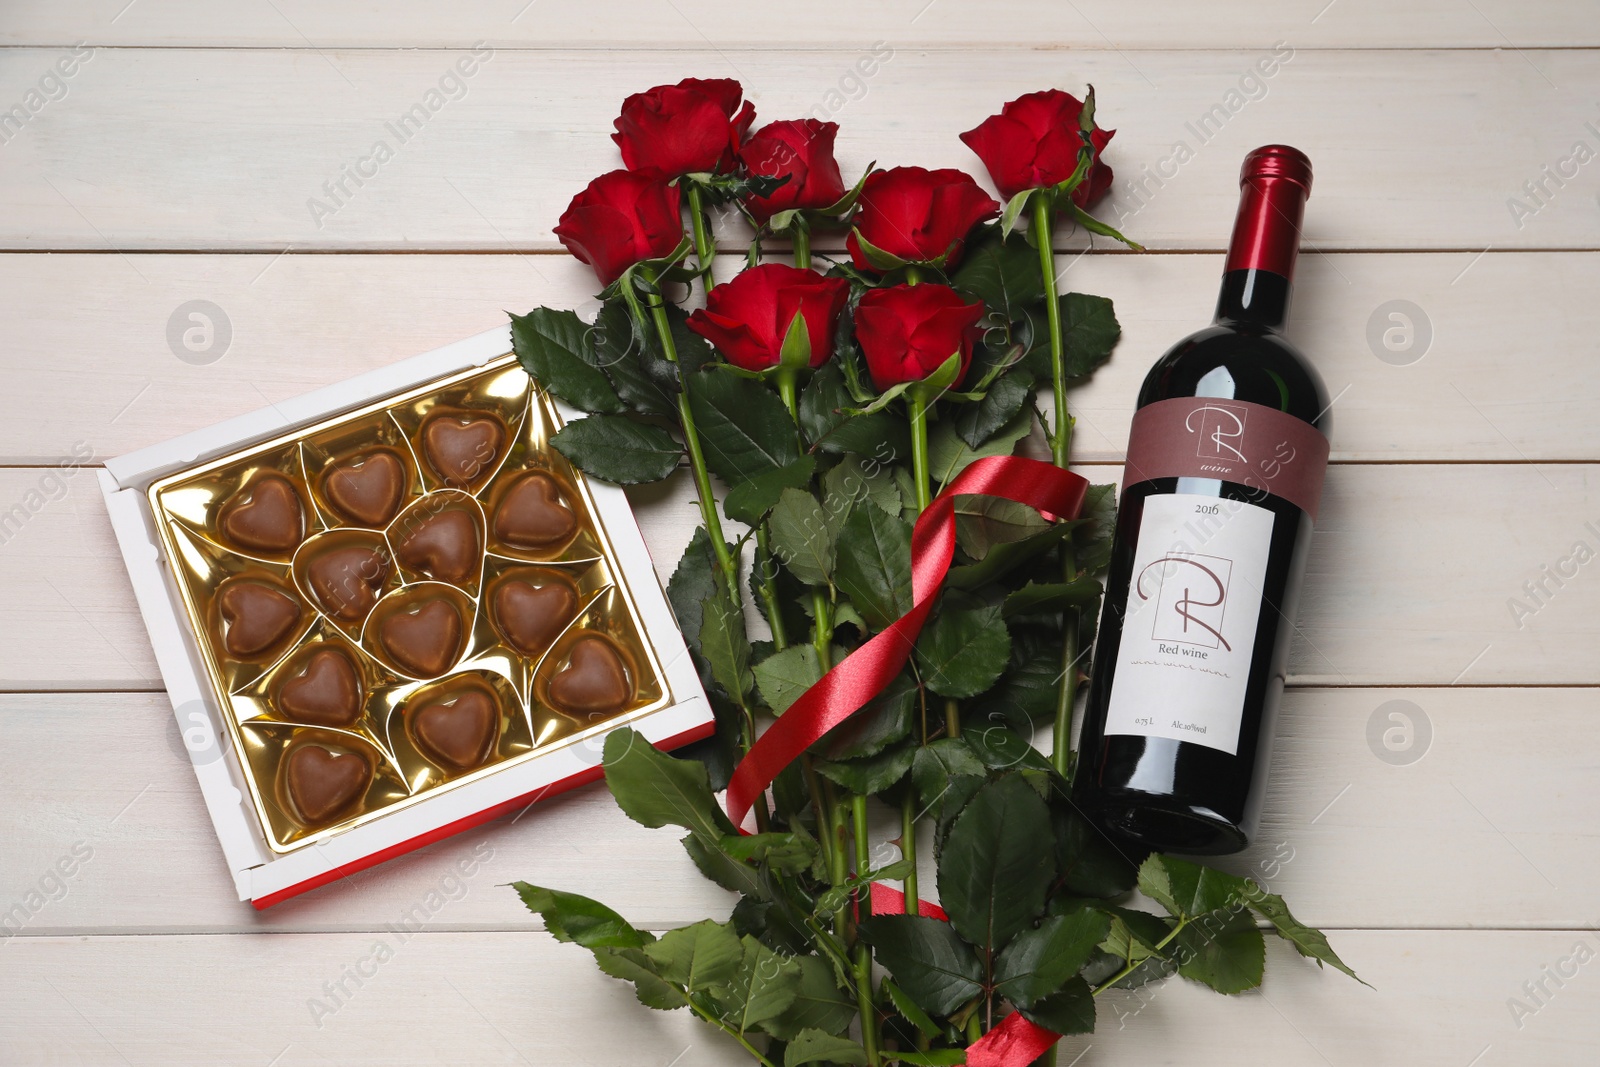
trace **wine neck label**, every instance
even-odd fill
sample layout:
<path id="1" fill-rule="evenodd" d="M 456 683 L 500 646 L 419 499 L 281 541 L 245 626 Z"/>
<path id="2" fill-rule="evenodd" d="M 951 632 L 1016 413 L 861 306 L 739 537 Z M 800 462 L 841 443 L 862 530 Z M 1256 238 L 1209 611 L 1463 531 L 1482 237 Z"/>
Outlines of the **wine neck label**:
<path id="1" fill-rule="evenodd" d="M 1108 735 L 1130 735 L 1186 741 L 1236 755 L 1259 621 L 1263 611 L 1263 588 L 1275 518 L 1271 511 L 1243 502 L 1204 494 L 1154 494 L 1144 500 L 1104 731 Z"/>
<path id="2" fill-rule="evenodd" d="M 1315 427 L 1293 416 L 1259 404 L 1239 400 L 1203 397 L 1186 397 L 1158 401 L 1139 409 L 1132 420 L 1123 487 L 1159 478 L 1181 477 L 1220 479 L 1287 500 L 1315 520 L 1329 453 L 1329 441 Z"/>

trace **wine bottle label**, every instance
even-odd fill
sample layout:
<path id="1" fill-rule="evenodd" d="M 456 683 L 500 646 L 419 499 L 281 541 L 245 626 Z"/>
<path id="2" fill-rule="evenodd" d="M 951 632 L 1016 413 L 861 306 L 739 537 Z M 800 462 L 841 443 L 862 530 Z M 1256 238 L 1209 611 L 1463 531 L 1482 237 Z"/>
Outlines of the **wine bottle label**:
<path id="1" fill-rule="evenodd" d="M 1162 400 L 1138 409 L 1132 423 L 1123 487 L 1157 478 L 1188 477 L 1220 479 L 1283 498 L 1301 508 L 1314 522 L 1329 454 L 1329 440 L 1308 422 L 1264 405 L 1229 399 L 1191 397 Z"/>
<path id="2" fill-rule="evenodd" d="M 1156 494 L 1145 499 L 1104 732 L 1187 741 L 1236 755 L 1274 520 L 1273 512 L 1252 504 L 1203 494 Z"/>

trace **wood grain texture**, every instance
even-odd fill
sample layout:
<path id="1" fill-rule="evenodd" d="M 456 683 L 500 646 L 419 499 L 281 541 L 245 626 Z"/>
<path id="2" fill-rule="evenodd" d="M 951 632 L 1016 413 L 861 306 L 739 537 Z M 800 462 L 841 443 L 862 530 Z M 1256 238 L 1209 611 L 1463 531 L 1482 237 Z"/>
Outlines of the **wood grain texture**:
<path id="1" fill-rule="evenodd" d="M 979 162 L 956 137 L 1016 95 L 1047 85 L 1100 86 L 1100 117 L 1119 131 L 1108 158 L 1120 175 L 1102 214 L 1156 249 L 1219 249 L 1236 204 L 1237 168 L 1247 149 L 1290 138 L 1314 160 L 1318 175 L 1304 233 L 1309 249 L 1600 248 L 1592 179 L 1576 168 L 1533 217 L 1514 218 L 1506 202 L 1586 139 L 1594 152 L 1600 123 L 1600 54 L 1593 51 L 1298 51 L 1263 81 L 1254 73 L 1268 52 L 969 51 L 956 77 L 949 54 L 901 46 L 866 79 L 855 66 L 870 54 L 871 38 L 847 49 L 812 52 L 683 51 L 630 53 L 623 76 L 610 52 L 496 52 L 463 81 L 454 72 L 463 51 L 105 49 L 80 66 L 65 97 L 43 106 L 0 152 L 0 249 L 554 249 L 551 228 L 575 192 L 619 161 L 607 132 L 625 93 L 684 76 L 737 76 L 765 118 L 825 115 L 842 123 L 838 152 L 846 173 L 858 173 L 870 160 L 975 169 Z M 52 49 L 9 49 L 0 54 L 0 100 L 22 99 L 59 57 Z M 407 134 L 389 129 L 407 109 L 425 102 L 426 122 Z M 843 76 L 862 80 L 857 100 L 838 93 Z M 362 168 L 361 184 L 343 176 L 345 167 Z"/>
<path id="2" fill-rule="evenodd" d="M 1082 49 L 1231 48 L 1267 45 L 1284 38 L 1323 48 L 1570 46 L 1600 44 L 1600 34 L 1555 0 L 1519 4 L 1504 0 L 1478 0 L 1470 5 L 1430 0 L 1399 6 L 1368 0 L 1286 5 L 1265 0 L 1231 0 L 1203 5 L 1177 5 L 1152 18 L 1146 9 L 1109 0 L 1040 5 L 1014 0 L 981 4 L 933 0 L 881 0 L 867 5 L 830 0 L 807 5 L 805 18 L 782 18 L 782 44 L 777 44 L 772 10 L 726 0 L 674 0 L 672 4 L 561 0 L 474 0 L 442 7 L 419 0 L 385 4 L 381 20 L 368 7 L 318 4 L 308 0 L 278 0 L 270 5 L 205 3 L 201 0 L 145 0 L 123 13 L 121 4 L 73 0 L 10 13 L 0 43 L 26 45 L 89 43 L 121 46 L 410 47 L 469 46 L 477 41 L 525 48 L 660 48 L 833 46 L 842 41 L 886 39 L 904 47 L 964 49 L 989 45 Z"/>
<path id="3" fill-rule="evenodd" d="M 67 458 L 78 441 L 105 459 L 474 334 L 537 304 L 574 308 L 588 320 L 597 310 L 593 273 L 567 255 L 39 255 L 0 255 L 0 350 L 8 358 L 7 389 L 0 391 L 0 463 L 42 463 Z M 1301 261 L 1290 335 L 1318 366 L 1334 404 L 1333 460 L 1600 460 L 1592 413 L 1600 404 L 1600 377 L 1590 372 L 1594 337 L 1600 334 L 1600 254 L 1475 253 L 1306 255 Z M 1081 462 L 1121 462 L 1135 396 L 1149 365 L 1174 341 L 1211 320 L 1221 256 L 1200 254 L 1164 256 L 1090 255 L 1061 261 L 1063 287 L 1112 297 L 1124 332 L 1113 359 L 1072 396 L 1075 458 Z M 216 359 L 199 365 L 183 361 L 181 331 L 196 324 L 178 310 L 198 298 L 222 307 L 230 340 L 213 333 Z M 1538 314 L 1483 314 L 1495 306 L 1535 308 Z M 733 256 L 718 264 L 724 278 L 736 268 Z"/>
<path id="4" fill-rule="evenodd" d="M 594 896 L 639 924 L 656 928 L 727 915 L 734 899 L 698 875 L 671 829 L 650 831 L 626 820 L 602 785 L 588 787 L 262 912 L 237 902 L 164 694 L 12 695 L 0 699 L 0 820 L 6 863 L 0 871 L 0 937 L 134 933 L 379 932 L 423 903 L 429 930 L 529 929 L 538 925 L 503 884 L 519 879 Z M 1591 771 L 1600 754 L 1591 726 L 1600 709 L 1600 689 L 1476 689 L 1292 689 L 1285 700 L 1262 830 L 1250 851 L 1218 862 L 1287 896 L 1299 918 L 1324 928 L 1588 928 L 1600 921 L 1592 891 L 1600 871 L 1594 818 L 1600 786 Z M 28 893 L 78 844 L 92 853 L 50 898 L 30 901 Z M 1374 721 L 1383 729 L 1411 730 L 1389 738 L 1398 763 L 1379 758 L 1368 735 Z M 1510 719 L 1538 728 L 1508 730 Z"/>
<path id="5" fill-rule="evenodd" d="M 681 1012 L 666 1014 L 641 1009 L 625 985 L 598 973 L 582 949 L 554 943 L 544 933 L 421 933 L 397 945 L 397 935 L 265 935 L 17 939 L 5 946 L 0 991 L 12 1009 L 0 1019 L 0 1052 L 10 1062 L 163 1065 L 284 1065 L 434 1063 L 733 1065 L 751 1062 L 729 1041 Z M 1101 998 L 1099 1032 L 1064 1044 L 1066 1063 L 1089 1047 L 1077 1064 L 1242 1062 L 1312 1067 L 1394 1064 L 1459 1067 L 1470 1062 L 1577 1065 L 1590 1061 L 1600 989 L 1589 961 L 1517 1028 L 1507 1001 L 1582 945 L 1592 957 L 1600 940 L 1594 932 L 1351 932 L 1338 935 L 1339 952 L 1376 990 L 1298 958 L 1286 944 L 1269 944 L 1264 989 L 1228 998 L 1181 980 Z M 332 1013 L 315 1015 L 312 1005 L 340 980 L 348 991 Z M 386 961 L 376 964 L 378 944 L 389 947 Z"/>

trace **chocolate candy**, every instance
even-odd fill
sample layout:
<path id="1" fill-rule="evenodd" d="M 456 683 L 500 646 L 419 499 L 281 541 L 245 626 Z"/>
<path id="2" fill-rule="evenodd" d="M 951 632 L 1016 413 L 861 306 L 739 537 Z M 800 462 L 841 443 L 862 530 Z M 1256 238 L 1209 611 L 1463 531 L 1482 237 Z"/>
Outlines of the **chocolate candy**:
<path id="1" fill-rule="evenodd" d="M 243 658 L 253 658 L 277 648 L 294 630 L 300 618 L 301 610 L 299 601 L 283 587 L 271 581 L 235 577 L 224 582 L 219 591 L 219 610 L 225 624 L 223 642 L 228 653 Z"/>
<path id="2" fill-rule="evenodd" d="M 568 665 L 551 679 L 547 688 L 550 703 L 560 710 L 579 715 L 602 716 L 622 710 L 631 700 L 634 692 L 629 669 L 622 654 L 608 638 L 596 633 L 585 633 L 571 645 Z"/>
<path id="3" fill-rule="evenodd" d="M 498 736 L 500 720 L 499 702 L 492 690 L 482 683 L 470 681 L 443 692 L 426 696 L 407 707 L 406 714 L 412 735 L 420 751 L 431 761 L 449 770 L 462 771 L 480 766 L 489 759 Z"/>
<path id="4" fill-rule="evenodd" d="M 423 454 L 432 468 L 447 485 L 458 487 L 471 486 L 492 470 L 505 436 L 504 427 L 498 419 L 484 414 L 445 411 L 432 414 L 424 421 L 421 434 Z"/>
<path id="5" fill-rule="evenodd" d="M 496 583 L 490 596 L 491 618 L 506 641 L 524 655 L 536 656 L 544 652 L 577 614 L 578 594 L 570 580 L 561 576 L 540 576 L 539 582 L 517 576 L 515 572 Z"/>
<path id="6" fill-rule="evenodd" d="M 230 497 L 220 508 L 218 525 L 224 537 L 235 545 L 250 550 L 272 553 L 288 552 L 299 544 L 304 535 L 304 516 L 299 496 L 287 478 L 275 473 L 260 472 Z"/>
<path id="7" fill-rule="evenodd" d="M 505 494 L 497 509 L 494 522 L 495 535 L 502 541 L 517 548 L 530 549 L 553 549 L 565 545 L 577 531 L 577 518 L 566 504 L 558 483 L 552 475 L 536 471 L 521 475 Z"/>
<path id="8" fill-rule="evenodd" d="M 390 449 L 373 449 L 330 466 L 322 477 L 323 494 L 331 505 L 347 520 L 370 527 L 380 527 L 391 520 L 399 508 L 406 491 L 406 474 L 401 459 Z"/>
<path id="9" fill-rule="evenodd" d="M 352 751 L 334 752 L 313 743 L 302 743 L 293 747 L 283 760 L 284 785 L 290 801 L 300 817 L 309 824 L 322 824 L 344 813 L 367 791 L 373 776 L 373 766 L 363 753 Z"/>
<path id="10" fill-rule="evenodd" d="M 375 603 L 389 572 L 389 561 L 382 552 L 362 544 L 327 550 L 317 555 L 306 568 L 307 579 L 319 603 L 329 616 L 344 622 L 353 622 L 364 619 Z"/>
<path id="11" fill-rule="evenodd" d="M 280 712 L 297 721 L 321 726 L 349 727 L 358 720 L 362 712 L 364 692 L 359 674 L 348 653 L 334 646 L 322 645 L 300 660 L 298 669 L 285 676 L 276 689 L 275 705 Z"/>
<path id="12" fill-rule="evenodd" d="M 462 650 L 463 622 L 457 606 L 443 597 L 433 597 L 408 608 L 402 608 L 384 618 L 378 628 L 378 642 L 396 664 L 414 677 L 438 677 L 455 663 Z"/>
<path id="13" fill-rule="evenodd" d="M 482 555 L 477 523 L 471 513 L 462 507 L 450 507 L 423 518 L 415 508 L 403 522 L 396 544 L 396 558 L 405 566 L 440 581 L 459 584 L 476 576 Z"/>

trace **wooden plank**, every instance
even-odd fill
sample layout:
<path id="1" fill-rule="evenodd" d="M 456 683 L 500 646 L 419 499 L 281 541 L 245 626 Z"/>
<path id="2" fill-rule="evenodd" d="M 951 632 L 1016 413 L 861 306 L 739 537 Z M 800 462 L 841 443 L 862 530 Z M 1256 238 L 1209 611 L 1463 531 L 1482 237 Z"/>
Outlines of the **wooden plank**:
<path id="1" fill-rule="evenodd" d="M 607 134 L 623 94 L 690 73 L 739 76 L 766 118 L 820 114 L 842 122 L 840 153 L 847 173 L 871 161 L 976 168 L 958 135 L 1019 93 L 1055 84 L 1099 87 L 1102 118 L 1120 129 L 1110 159 L 1121 175 L 1104 213 L 1154 249 L 1218 249 L 1227 236 L 1242 155 L 1265 140 L 1289 139 L 1310 153 L 1319 171 L 1305 236 L 1315 248 L 1600 248 L 1600 219 L 1574 153 L 1575 141 L 1599 144 L 1600 53 L 1591 50 L 1430 52 L 1298 51 L 1264 80 L 1254 72 L 1269 52 L 1120 52 L 972 51 L 954 73 L 949 54 L 901 46 L 863 78 L 855 65 L 871 60 L 871 36 L 855 47 L 819 52 L 713 50 L 633 53 L 623 80 L 611 52 L 495 52 L 464 81 L 454 72 L 460 51 L 105 49 L 79 68 L 65 97 L 42 105 L 0 154 L 0 188 L 10 209 L 0 221 L 0 249 L 527 249 L 556 247 L 550 229 L 576 190 L 619 160 Z M 59 58 L 53 49 L 9 49 L 0 56 L 0 100 L 22 100 Z M 1507 205 L 1531 181 L 1545 182 L 1546 194 L 1517 219 Z M 431 101 L 427 122 L 407 133 L 389 129 L 410 107 Z M 846 77 L 866 85 L 852 100 L 836 87 Z M 366 171 L 359 186 L 344 175 L 346 166 Z M 1545 165 L 1568 171 L 1566 178 L 1546 178 Z"/>
<path id="2" fill-rule="evenodd" d="M 0 462 L 37 463 L 68 458 L 79 441 L 101 459 L 166 439 L 182 431 L 255 409 L 480 331 L 539 302 L 595 314 L 594 279 L 586 267 L 566 255 L 64 255 L 0 254 L 0 351 L 8 356 L 8 388 L 0 393 Z M 1307 254 L 1301 262 L 1291 334 L 1317 365 L 1334 397 L 1334 460 L 1600 460 L 1591 414 L 1600 404 L 1600 379 L 1588 372 L 1593 337 L 1600 333 L 1600 254 Z M 1073 397 L 1075 457 L 1082 462 L 1121 462 L 1134 398 L 1147 368 L 1168 345 L 1211 319 L 1220 255 L 1064 257 L 1062 286 L 1113 297 L 1125 334 L 1113 360 Z M 221 307 L 212 336 L 191 339 L 209 352 L 184 348 L 182 331 L 195 325 L 181 309 L 195 299 Z M 1496 306 L 1538 307 L 1538 316 L 1483 313 Z M 736 266 L 729 256 L 720 267 L 725 278 Z"/>
<path id="3" fill-rule="evenodd" d="M 435 890 L 446 900 L 427 919 L 430 930 L 518 929 L 532 922 L 504 884 L 519 878 L 596 897 L 643 926 L 673 926 L 727 913 L 733 898 L 702 878 L 678 845 L 677 831 L 648 831 L 627 820 L 597 784 L 260 913 L 237 901 L 166 700 L 161 694 L 0 697 L 0 726 L 10 740 L 0 756 L 0 929 L 30 937 L 105 933 L 240 932 L 343 932 L 383 930 Z M 1284 894 L 1301 919 L 1322 927 L 1582 928 L 1595 922 L 1592 888 L 1600 874 L 1591 812 L 1600 801 L 1600 785 L 1588 771 L 1600 754 L 1591 726 L 1600 709 L 1600 689 L 1457 689 L 1303 689 L 1286 696 L 1260 836 L 1249 852 L 1216 862 Z M 75 847 L 89 854 L 47 903 L 26 895 Z M 881 837 L 896 836 L 886 818 Z"/>
<path id="4" fill-rule="evenodd" d="M 1570 46 L 1599 44 L 1593 24 L 1562 2 L 1516 4 L 1503 0 L 1483 0 L 1466 7 L 1442 0 L 1429 0 L 1399 7 L 1370 0 L 1287 6 L 1260 0 L 1166 7 L 1158 18 L 1113 0 L 1088 0 L 1042 7 L 1015 0 L 976 5 L 890 0 L 866 6 L 829 0 L 807 6 L 805 18 L 782 18 L 781 39 L 789 47 L 829 45 L 882 38 L 908 48 L 964 48 L 999 45 L 1081 49 L 1238 48 L 1288 39 L 1312 48 Z M 132 10 L 77 0 L 11 13 L 0 44 L 61 45 L 83 40 L 108 45 L 322 48 L 467 46 L 484 39 L 498 47 L 565 48 L 625 48 L 775 47 L 773 13 L 746 5 L 687 0 L 669 5 L 637 5 L 618 0 L 582 3 L 548 0 L 526 6 L 473 0 L 445 9 L 416 0 L 385 5 L 382 20 L 362 9 L 287 0 L 269 5 L 216 5 L 194 0 L 145 0 Z"/>
<path id="5" fill-rule="evenodd" d="M 636 1003 L 625 985 L 598 974 L 584 951 L 537 933 L 423 933 L 396 945 L 397 935 L 270 935 L 22 939 L 7 946 L 0 986 L 12 1008 L 0 1021 L 0 1048 L 13 1063 L 69 1058 L 74 1062 L 231 1065 L 370 1064 L 384 1067 L 397 1062 L 735 1065 L 751 1062 L 732 1042 L 687 1015 L 649 1012 Z M 1226 998 L 1180 979 L 1099 999 L 1099 1032 L 1064 1043 L 1064 1063 L 1092 1047 L 1081 1063 L 1283 1064 L 1287 1067 L 1390 1063 L 1459 1067 L 1470 1062 L 1585 1064 L 1593 1050 L 1593 1021 L 1600 1004 L 1591 959 L 1600 940 L 1593 932 L 1358 932 L 1339 935 L 1337 949 L 1379 992 L 1295 957 L 1288 945 L 1270 944 L 1264 990 Z M 1507 1005 L 1549 967 L 1564 966 L 1569 974 L 1518 1027 Z M 322 984 L 344 981 L 335 1010 L 314 1014 L 316 997 L 333 1004 Z"/>
<path id="6" fill-rule="evenodd" d="M 1600 681 L 1600 665 L 1592 654 L 1600 590 L 1586 564 L 1600 543 L 1597 469 L 1591 465 L 1339 465 L 1328 479 L 1289 663 L 1290 681 L 1297 684 L 1593 684 Z M 11 595 L 0 606 L 0 684 L 5 689 L 115 689 L 156 687 L 159 680 L 96 487 L 85 472 L 74 476 L 59 495 L 48 492 L 56 472 L 12 467 L 0 471 L 0 514 L 39 505 L 23 522 L 5 526 L 0 581 Z M 631 497 L 660 577 L 666 580 L 699 520 L 688 479 L 680 476 Z M 1084 466 L 1085 475 L 1101 482 L 1115 479 L 1120 468 Z"/>

